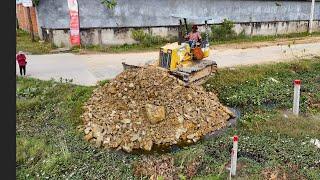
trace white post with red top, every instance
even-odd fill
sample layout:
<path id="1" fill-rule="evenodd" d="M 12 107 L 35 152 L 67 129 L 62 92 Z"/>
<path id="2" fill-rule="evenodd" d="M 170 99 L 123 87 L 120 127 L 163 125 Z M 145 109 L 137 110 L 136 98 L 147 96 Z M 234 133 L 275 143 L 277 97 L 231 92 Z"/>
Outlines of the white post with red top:
<path id="1" fill-rule="evenodd" d="M 293 114 L 298 116 L 299 114 L 299 106 L 300 96 L 300 92 L 301 80 L 294 80 L 294 93 L 293 108 Z"/>
<path id="2" fill-rule="evenodd" d="M 231 163 L 230 172 L 232 176 L 235 176 L 236 175 L 237 159 L 238 143 L 238 137 L 236 134 L 233 138 L 233 148 L 231 154 Z"/>

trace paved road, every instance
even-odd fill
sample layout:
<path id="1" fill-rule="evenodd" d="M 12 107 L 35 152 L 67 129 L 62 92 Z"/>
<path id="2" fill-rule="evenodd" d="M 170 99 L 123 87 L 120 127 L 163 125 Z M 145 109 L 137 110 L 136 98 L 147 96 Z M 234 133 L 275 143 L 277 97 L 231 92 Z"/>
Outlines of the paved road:
<path id="1" fill-rule="evenodd" d="M 43 80 L 58 79 L 61 77 L 64 79 L 73 79 L 73 83 L 84 85 L 95 85 L 100 80 L 109 79 L 113 78 L 122 71 L 122 66 L 121 62 L 125 62 L 137 65 L 146 63 L 155 60 L 158 56 L 158 52 L 146 52 L 142 53 L 108 54 L 96 54 L 78 55 L 66 53 L 62 54 L 38 55 L 27 55 L 28 62 L 27 71 L 27 76 L 38 78 Z M 313 56 L 315 55 L 320 56 L 320 42 L 313 42 L 311 43 L 297 44 L 289 46 L 287 45 L 277 45 L 257 48 L 237 49 L 219 49 L 211 50 L 211 58 L 216 61 L 219 67 L 231 67 L 239 65 L 260 64 L 260 63 L 275 62 L 291 60 L 303 57 Z M 19 73 L 19 69 L 17 65 L 16 70 L 17 74 Z"/>

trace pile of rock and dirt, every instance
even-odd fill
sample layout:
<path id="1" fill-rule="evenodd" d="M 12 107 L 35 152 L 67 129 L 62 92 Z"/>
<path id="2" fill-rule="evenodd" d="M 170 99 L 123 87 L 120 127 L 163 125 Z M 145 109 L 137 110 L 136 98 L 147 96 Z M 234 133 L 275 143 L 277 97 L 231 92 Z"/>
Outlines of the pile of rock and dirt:
<path id="1" fill-rule="evenodd" d="M 84 129 L 86 140 L 94 143 L 99 147 L 113 148 L 122 149 L 129 152 L 135 149 L 140 149 L 150 151 L 153 146 L 166 147 L 176 144 L 197 142 L 200 138 L 209 133 L 224 127 L 229 119 L 235 115 L 227 108 L 221 104 L 215 94 L 206 91 L 200 86 L 193 86 L 185 87 L 181 81 L 170 75 L 167 71 L 160 68 L 150 66 L 150 67 L 126 70 L 120 74 L 112 81 L 94 90 L 93 94 L 84 107 L 85 111 L 82 116 L 85 124 Z"/>

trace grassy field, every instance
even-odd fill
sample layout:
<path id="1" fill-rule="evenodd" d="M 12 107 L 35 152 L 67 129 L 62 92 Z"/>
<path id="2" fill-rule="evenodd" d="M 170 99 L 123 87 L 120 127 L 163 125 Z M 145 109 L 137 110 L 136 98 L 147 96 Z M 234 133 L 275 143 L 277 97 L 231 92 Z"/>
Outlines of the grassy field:
<path id="1" fill-rule="evenodd" d="M 232 145 L 231 136 L 235 134 L 239 135 L 239 142 L 237 179 L 320 179 L 320 150 L 308 141 L 312 138 L 320 138 L 320 57 L 316 57 L 310 60 L 302 60 L 298 62 L 261 65 L 231 69 L 220 69 L 218 74 L 212 78 L 204 85 L 206 89 L 217 93 L 222 103 L 240 110 L 241 114 L 236 127 L 230 128 L 222 135 L 199 142 L 191 146 L 183 148 L 178 151 L 162 154 L 157 153 L 147 154 L 130 154 L 104 149 L 98 149 L 83 140 L 83 132 L 79 132 L 77 128 L 81 123 L 82 105 L 90 96 L 94 87 L 87 87 L 51 81 L 42 81 L 29 78 L 17 78 L 16 103 L 16 139 L 17 143 L 16 152 L 16 174 L 17 179 L 144 179 L 148 179 L 153 175 L 158 175 L 158 179 L 167 179 L 164 177 L 171 177 L 177 179 L 227 179 L 228 173 L 224 168 L 230 161 L 230 152 Z M 293 90 L 292 81 L 297 78 L 302 79 L 301 100 L 301 118 L 293 117 L 290 113 Z"/>
<path id="2" fill-rule="evenodd" d="M 39 42 L 39 38 L 35 37 L 35 42 L 32 42 L 30 37 L 29 33 L 26 32 L 22 30 L 18 29 L 16 32 L 16 52 L 20 51 L 27 52 L 33 54 L 44 54 L 51 53 L 49 52 L 55 48 L 50 43 L 44 42 Z"/>

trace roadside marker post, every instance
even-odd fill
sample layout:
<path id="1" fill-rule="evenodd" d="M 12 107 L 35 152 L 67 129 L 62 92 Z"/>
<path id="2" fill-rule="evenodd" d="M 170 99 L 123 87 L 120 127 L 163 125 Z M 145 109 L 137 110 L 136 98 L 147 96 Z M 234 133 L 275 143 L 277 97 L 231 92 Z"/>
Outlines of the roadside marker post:
<path id="1" fill-rule="evenodd" d="M 293 109 L 293 114 L 297 116 L 299 115 L 299 108 L 300 94 L 301 80 L 294 80 L 294 94 Z"/>
<path id="2" fill-rule="evenodd" d="M 238 136 L 236 135 L 234 136 L 233 137 L 233 148 L 231 154 L 231 162 L 230 173 L 233 177 L 234 176 L 236 175 L 237 159 L 238 143 Z"/>

